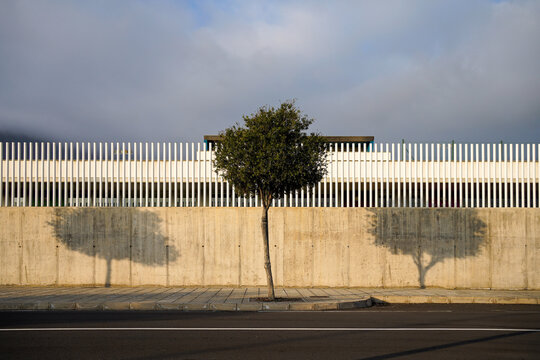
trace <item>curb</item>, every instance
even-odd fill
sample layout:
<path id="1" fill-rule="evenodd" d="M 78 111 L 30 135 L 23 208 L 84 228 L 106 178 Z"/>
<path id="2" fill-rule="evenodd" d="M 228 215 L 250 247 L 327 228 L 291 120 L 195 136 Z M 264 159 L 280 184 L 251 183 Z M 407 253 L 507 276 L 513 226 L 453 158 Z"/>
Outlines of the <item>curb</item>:
<path id="1" fill-rule="evenodd" d="M 23 310 L 75 311 L 151 311 L 155 310 L 159 311 L 208 312 L 212 312 L 223 311 L 227 312 L 290 311 L 314 311 L 341 310 L 371 307 L 374 303 L 371 297 L 354 301 L 298 303 L 289 303 L 285 302 L 271 303 L 195 303 L 180 304 L 155 302 L 122 302 L 86 303 L 82 302 L 54 303 L 37 302 L 33 303 L 0 303 L 0 311 Z"/>
<path id="2" fill-rule="evenodd" d="M 374 303 L 377 304 L 434 304 L 504 304 L 527 305 L 533 305 L 540 304 L 540 298 L 508 297 L 496 297 L 462 296 L 412 296 L 390 295 L 386 295 L 384 296 L 377 296 L 377 298 L 372 297 Z"/>
<path id="3" fill-rule="evenodd" d="M 16 303 L 0 302 L 0 311 L 24 310 L 29 311 L 122 311 L 172 311 L 195 312 L 249 312 L 272 311 L 327 311 L 346 310 L 370 307 L 374 305 L 387 304 L 512 304 L 535 305 L 540 304 L 540 298 L 508 297 L 440 296 L 417 296 L 385 295 L 350 301 L 322 302 L 287 302 L 265 303 L 260 302 L 250 303 L 167 303 L 147 301 L 141 302 L 59 302 L 52 303 L 44 302 L 30 302 Z"/>

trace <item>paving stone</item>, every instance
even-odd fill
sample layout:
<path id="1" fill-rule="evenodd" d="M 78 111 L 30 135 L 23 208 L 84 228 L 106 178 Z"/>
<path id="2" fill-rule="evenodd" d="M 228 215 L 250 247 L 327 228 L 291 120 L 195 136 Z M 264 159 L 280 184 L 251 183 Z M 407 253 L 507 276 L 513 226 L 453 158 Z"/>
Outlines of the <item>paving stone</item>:
<path id="1" fill-rule="evenodd" d="M 223 288 L 222 288 L 212 297 L 210 302 L 213 303 L 225 303 L 226 301 L 230 296 L 234 290 L 235 289 Z"/>
<path id="2" fill-rule="evenodd" d="M 10 302 L 1 302 L 0 305 L 0 310 L 20 310 L 22 304 L 17 302 L 14 303 Z"/>
<path id="3" fill-rule="evenodd" d="M 233 290 L 229 296 L 225 301 L 225 303 L 234 303 L 236 304 L 241 303 L 244 298 L 244 294 L 245 294 L 247 289 L 245 288 L 240 288 L 236 289 L 233 289 Z"/>
<path id="4" fill-rule="evenodd" d="M 104 302 L 103 305 L 103 310 L 130 310 L 130 303 L 128 302 Z"/>
<path id="5" fill-rule="evenodd" d="M 387 296 L 382 296 L 382 300 L 389 303 L 401 303 L 406 304 L 410 303 L 410 298 L 409 296 L 397 295 L 385 295 Z"/>
<path id="6" fill-rule="evenodd" d="M 516 299 L 516 303 L 519 304 L 539 304 L 539 299 L 523 297 L 519 297 L 517 298 Z"/>
<path id="7" fill-rule="evenodd" d="M 261 303 L 254 302 L 252 303 L 238 303 L 237 306 L 237 311 L 262 311 L 263 309 L 263 304 Z"/>
<path id="8" fill-rule="evenodd" d="M 76 303 L 74 302 L 55 302 L 49 304 L 49 309 L 54 310 L 76 310 Z"/>
<path id="9" fill-rule="evenodd" d="M 471 296 L 452 296 L 448 297 L 450 303 L 455 304 L 461 304 L 470 303 L 474 303 L 474 301 L 475 297 Z"/>
<path id="10" fill-rule="evenodd" d="M 409 296 L 409 301 L 411 304 L 426 303 L 432 303 L 432 297 L 424 295 L 415 296 L 413 295 L 411 296 Z"/>
<path id="11" fill-rule="evenodd" d="M 155 310 L 156 308 L 156 302 L 151 301 L 147 301 L 145 302 L 131 302 L 129 305 L 129 309 L 132 310 Z"/>
<path id="12" fill-rule="evenodd" d="M 41 302 L 37 301 L 39 302 L 35 302 L 21 303 L 20 305 L 20 309 L 23 310 L 48 310 L 49 308 L 49 303 L 47 302 Z"/>
<path id="13" fill-rule="evenodd" d="M 330 302 L 328 303 L 314 303 L 313 306 L 313 310 L 338 310 L 338 303 L 336 302 Z"/>
<path id="14" fill-rule="evenodd" d="M 205 303 L 190 303 L 188 304 L 183 304 L 182 306 L 182 310 L 185 311 L 208 311 L 208 308 L 209 304 Z"/>
<path id="15" fill-rule="evenodd" d="M 184 291 L 177 293 L 175 297 L 171 299 L 173 300 L 171 302 L 169 299 L 169 302 L 176 303 L 178 304 L 181 303 L 189 302 L 190 296 L 198 289 L 194 288 L 192 289 L 187 289 Z"/>
<path id="16" fill-rule="evenodd" d="M 313 303 L 299 302 L 291 302 L 289 305 L 289 310 L 294 311 L 310 311 L 314 310 L 314 305 Z"/>
<path id="17" fill-rule="evenodd" d="M 517 297 L 513 296 L 503 296 L 501 297 L 497 297 L 496 299 L 496 303 L 499 304 L 513 304 L 517 302 Z"/>
<path id="18" fill-rule="evenodd" d="M 86 310 L 90 311 L 103 310 L 103 307 L 101 303 L 93 302 L 83 302 L 79 303 L 76 303 L 76 309 L 79 310 Z"/>
<path id="19" fill-rule="evenodd" d="M 251 288 L 247 288 L 242 301 L 243 305 L 245 303 L 249 303 L 251 298 L 253 297 L 257 297 L 258 295 L 258 290 L 257 288 L 253 288 L 249 287 Z"/>
<path id="20" fill-rule="evenodd" d="M 156 309 L 159 310 L 172 310 L 170 311 L 177 310 L 182 310 L 182 306 L 180 304 L 170 303 L 156 303 Z"/>
<path id="21" fill-rule="evenodd" d="M 236 311 L 237 309 L 237 304 L 235 303 L 211 303 L 209 306 L 210 311 L 211 310 L 218 311 Z"/>
<path id="22" fill-rule="evenodd" d="M 444 304 L 449 303 L 449 298 L 444 296 L 430 296 L 432 297 L 428 297 L 430 303 L 439 304 Z"/>
<path id="23" fill-rule="evenodd" d="M 289 310 L 289 303 L 280 302 L 274 303 L 267 302 L 269 303 L 264 303 L 262 304 L 264 312 L 265 311 L 284 311 Z"/>

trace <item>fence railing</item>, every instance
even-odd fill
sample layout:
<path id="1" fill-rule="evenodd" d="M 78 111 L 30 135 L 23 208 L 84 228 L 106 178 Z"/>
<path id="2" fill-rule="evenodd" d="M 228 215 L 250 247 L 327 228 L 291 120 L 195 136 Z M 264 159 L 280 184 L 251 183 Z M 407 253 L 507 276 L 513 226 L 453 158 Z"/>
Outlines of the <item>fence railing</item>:
<path id="1" fill-rule="evenodd" d="M 0 206 L 20 206 L 179 207 L 207 206 L 212 207 L 261 206 L 258 197 L 241 197 L 213 168 L 214 153 L 211 143 L 13 143 L 0 143 Z M 538 207 L 540 191 L 539 144 L 357 144 L 337 143 L 332 145 L 328 155 L 328 172 L 321 182 L 311 188 L 305 188 L 273 200 L 273 206 L 330 207 Z"/>

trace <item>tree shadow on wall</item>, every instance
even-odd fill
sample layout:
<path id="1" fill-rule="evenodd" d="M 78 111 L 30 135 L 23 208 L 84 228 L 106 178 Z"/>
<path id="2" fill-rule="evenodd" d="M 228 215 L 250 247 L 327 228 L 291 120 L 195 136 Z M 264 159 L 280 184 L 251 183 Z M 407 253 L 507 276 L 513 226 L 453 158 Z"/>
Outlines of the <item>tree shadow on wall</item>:
<path id="1" fill-rule="evenodd" d="M 162 266 L 174 261 L 178 258 L 178 253 L 173 246 L 169 246 L 167 237 L 162 234 L 161 227 L 162 220 L 154 212 L 136 209 L 76 208 L 57 208 L 54 219 L 47 224 L 53 228 L 54 235 L 59 243 L 64 244 L 68 249 L 79 252 L 92 257 L 98 257 L 106 260 L 106 277 L 104 283 L 107 288 L 111 285 L 112 260 L 122 260 L 127 259 L 131 262 L 135 262 L 151 266 Z"/>
<path id="2" fill-rule="evenodd" d="M 367 209 L 370 213 L 370 228 L 368 232 L 374 236 L 374 245 L 381 247 L 386 247 L 393 255 L 410 255 L 418 271 L 418 281 L 420 288 L 425 288 L 426 274 L 437 264 L 451 258 L 460 259 L 475 256 L 481 253 L 486 241 L 487 233 L 487 227 L 485 222 L 479 218 L 476 209 Z"/>

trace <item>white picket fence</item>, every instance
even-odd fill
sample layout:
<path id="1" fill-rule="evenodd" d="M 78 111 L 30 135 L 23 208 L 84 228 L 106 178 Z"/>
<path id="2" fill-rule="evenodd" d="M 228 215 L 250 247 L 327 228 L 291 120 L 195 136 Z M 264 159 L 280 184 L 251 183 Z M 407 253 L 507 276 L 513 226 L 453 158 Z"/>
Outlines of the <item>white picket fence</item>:
<path id="1" fill-rule="evenodd" d="M 0 206 L 147 207 L 244 207 L 261 206 L 258 197 L 239 197 L 234 188 L 215 172 L 212 165 L 213 154 L 212 143 L 0 143 Z M 538 207 L 540 175 L 539 159 L 540 144 L 370 144 L 334 143 L 328 153 L 328 173 L 314 188 L 305 188 L 273 201 L 273 206 L 308 207 Z"/>

